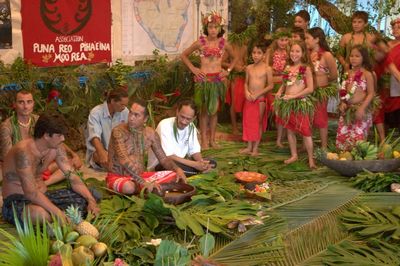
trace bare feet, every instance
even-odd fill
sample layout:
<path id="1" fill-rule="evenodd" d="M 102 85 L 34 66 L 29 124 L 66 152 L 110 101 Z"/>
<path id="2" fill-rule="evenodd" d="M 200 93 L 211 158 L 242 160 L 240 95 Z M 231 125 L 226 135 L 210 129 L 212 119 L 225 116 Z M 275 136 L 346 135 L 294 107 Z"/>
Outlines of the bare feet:
<path id="1" fill-rule="evenodd" d="M 279 148 L 284 148 L 283 144 L 280 142 L 276 142 L 276 146 Z"/>
<path id="2" fill-rule="evenodd" d="M 238 129 L 237 128 L 233 128 L 232 130 L 232 134 L 235 135 L 240 135 L 240 133 Z"/>
<path id="3" fill-rule="evenodd" d="M 216 149 L 217 149 L 221 148 L 219 144 L 218 145 L 215 141 L 211 141 L 213 142 L 210 142 L 210 147 Z"/>
<path id="4" fill-rule="evenodd" d="M 316 169 L 317 167 L 315 163 L 314 159 L 309 159 L 309 168 L 312 169 Z"/>
<path id="5" fill-rule="evenodd" d="M 259 155 L 258 150 L 254 150 L 256 151 L 253 151 L 250 155 L 254 157 Z"/>
<path id="6" fill-rule="evenodd" d="M 293 156 L 283 162 L 286 164 L 290 164 L 298 160 L 298 157 L 297 156 Z"/>
<path id="7" fill-rule="evenodd" d="M 209 145 L 208 142 L 204 142 L 204 144 L 202 141 L 201 145 L 201 149 L 204 150 L 208 150 L 209 149 Z"/>
<path id="8" fill-rule="evenodd" d="M 241 154 L 251 154 L 251 150 L 249 148 L 245 148 L 243 149 L 242 149 L 238 152 Z"/>

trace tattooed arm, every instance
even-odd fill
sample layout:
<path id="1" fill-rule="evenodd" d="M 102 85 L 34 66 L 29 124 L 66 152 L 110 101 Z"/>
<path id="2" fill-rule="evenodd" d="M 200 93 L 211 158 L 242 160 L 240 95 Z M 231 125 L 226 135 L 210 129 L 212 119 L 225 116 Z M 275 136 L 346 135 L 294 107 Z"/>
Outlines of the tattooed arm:
<path id="1" fill-rule="evenodd" d="M 9 121 L 4 121 L 0 126 L 0 163 L 2 163 L 6 155 L 11 148 L 12 146 L 12 131 L 10 125 L 11 124 L 7 122 Z"/>
<path id="2" fill-rule="evenodd" d="M 121 126 L 113 128 L 111 135 L 109 150 L 113 149 L 113 151 L 108 151 L 115 156 L 119 165 L 123 167 L 126 172 L 128 172 L 135 181 L 136 182 L 143 185 L 145 182 L 139 175 L 143 169 L 143 165 L 139 159 L 135 160 L 132 160 L 127 151 L 126 146 L 125 139 L 127 138 L 126 134 Z M 111 162 L 110 158 L 109 159 Z"/>
<path id="3" fill-rule="evenodd" d="M 16 172 L 20 179 L 25 198 L 26 198 L 32 202 L 32 204 L 37 205 L 43 208 L 50 213 L 60 217 L 60 218 L 65 220 L 65 214 L 44 195 L 44 193 L 39 190 L 35 179 L 34 170 L 31 165 L 35 164 L 35 160 L 30 153 L 26 151 L 26 147 L 20 147 L 15 152 L 15 158 Z"/>
<path id="4" fill-rule="evenodd" d="M 177 176 L 177 181 L 181 180 L 185 182 L 186 181 L 186 177 L 182 169 L 178 167 L 175 163 L 171 158 L 167 157 L 163 149 L 162 149 L 160 137 L 159 137 L 158 133 L 153 131 L 152 134 L 152 139 L 151 137 L 152 142 L 151 147 L 158 160 L 165 169 L 172 170 L 176 172 Z"/>
<path id="5" fill-rule="evenodd" d="M 57 150 L 56 158 L 56 162 L 60 169 L 69 180 L 71 184 L 72 190 L 80 195 L 85 198 L 88 203 L 88 210 L 95 214 L 98 214 L 100 210 L 97 205 L 96 202 L 91 193 L 81 179 L 73 172 L 74 170 L 68 158 L 64 145 L 60 145 Z"/>

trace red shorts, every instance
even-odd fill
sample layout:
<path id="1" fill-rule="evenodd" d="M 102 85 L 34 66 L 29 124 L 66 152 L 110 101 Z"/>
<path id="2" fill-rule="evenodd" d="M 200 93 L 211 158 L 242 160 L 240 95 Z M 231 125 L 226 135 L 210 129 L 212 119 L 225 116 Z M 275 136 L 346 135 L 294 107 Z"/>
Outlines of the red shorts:
<path id="1" fill-rule="evenodd" d="M 147 182 L 155 182 L 159 184 L 164 183 L 168 183 L 174 181 L 176 178 L 176 173 L 172 171 L 159 171 L 155 172 L 143 172 L 140 176 Z M 107 173 L 106 179 L 106 183 L 108 188 L 120 193 L 122 193 L 122 189 L 124 184 L 128 182 L 134 182 L 134 179 L 130 176 L 125 176 L 114 173 Z"/>

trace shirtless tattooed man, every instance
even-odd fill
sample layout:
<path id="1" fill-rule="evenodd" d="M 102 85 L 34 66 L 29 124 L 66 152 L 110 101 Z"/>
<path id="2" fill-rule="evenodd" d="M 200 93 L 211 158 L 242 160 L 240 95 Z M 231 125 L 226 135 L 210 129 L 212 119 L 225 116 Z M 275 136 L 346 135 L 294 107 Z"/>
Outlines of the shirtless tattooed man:
<path id="1" fill-rule="evenodd" d="M 145 181 L 142 177 L 145 172 L 147 152 L 150 148 L 165 169 L 175 171 L 177 180 L 185 182 L 186 178 L 183 170 L 176 165 L 172 160 L 166 156 L 162 148 L 160 138 L 156 132 L 150 127 L 146 127 L 145 123 L 149 115 L 147 109 L 145 101 L 137 99 L 130 105 L 128 119 L 128 123 L 121 124 L 112 130 L 109 148 L 109 168 L 112 172 L 107 175 L 106 181 L 109 188 L 124 194 L 133 194 L 138 193 L 141 187 L 151 192 L 155 188 L 159 189 L 159 185 L 155 183 Z"/>
<path id="2" fill-rule="evenodd" d="M 14 145 L 4 159 L 3 169 L 4 175 L 2 190 L 2 195 L 4 199 L 2 211 L 3 218 L 10 223 L 15 223 L 13 213 L 13 205 L 17 213 L 17 217 L 21 220 L 22 212 L 25 206 L 29 211 L 30 217 L 34 222 L 36 219 L 43 220 L 50 220 L 52 214 L 64 220 L 66 219 L 63 211 L 71 204 L 78 205 L 83 212 L 89 211 L 95 214 L 99 213 L 99 209 L 94 198 L 86 186 L 77 175 L 73 173 L 74 169 L 67 157 L 64 145 L 62 145 L 67 128 L 62 117 L 56 114 L 52 115 L 46 114 L 42 114 L 37 121 L 34 130 L 33 138 L 29 138 L 21 141 Z M 72 190 L 68 189 L 62 189 L 48 192 L 46 184 L 42 178 L 41 174 L 54 159 L 59 168 L 69 180 L 71 185 Z"/>

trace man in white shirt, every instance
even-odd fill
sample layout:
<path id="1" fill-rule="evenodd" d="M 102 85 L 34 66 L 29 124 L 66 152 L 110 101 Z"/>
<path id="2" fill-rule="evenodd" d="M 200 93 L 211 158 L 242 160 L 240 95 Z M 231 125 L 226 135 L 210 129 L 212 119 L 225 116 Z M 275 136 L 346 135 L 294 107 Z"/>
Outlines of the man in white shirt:
<path id="1" fill-rule="evenodd" d="M 172 117 L 164 119 L 159 123 L 156 130 L 161 140 L 161 144 L 165 154 L 175 162 L 178 166 L 184 170 L 186 176 L 188 176 L 208 171 L 216 166 L 216 162 L 203 159 L 200 146 L 197 135 L 197 130 L 193 122 L 196 117 L 196 107 L 192 99 L 182 99 L 178 104 L 176 113 L 176 117 Z M 154 154 L 149 154 L 149 168 L 154 168 L 158 171 L 163 170 L 157 159 L 155 158 Z"/>

